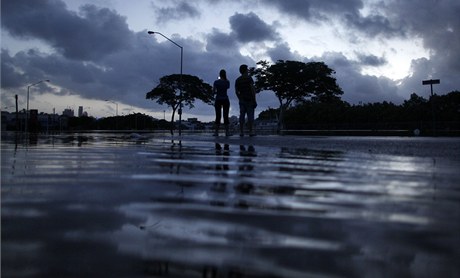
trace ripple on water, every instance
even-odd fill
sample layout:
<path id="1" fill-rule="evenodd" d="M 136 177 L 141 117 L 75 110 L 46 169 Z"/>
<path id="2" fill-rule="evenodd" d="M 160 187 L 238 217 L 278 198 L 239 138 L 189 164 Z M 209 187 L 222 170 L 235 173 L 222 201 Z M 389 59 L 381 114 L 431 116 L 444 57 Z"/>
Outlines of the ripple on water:
<path id="1" fill-rule="evenodd" d="M 59 137 L 27 146 L 2 143 L 2 258 L 5 262 L 5 273 L 13 273 L 26 266 L 35 275 L 74 275 L 103 274 L 110 270 L 128 276 L 140 274 L 157 275 L 163 273 L 201 277 L 202 272 L 237 273 L 251 277 L 302 277 L 306 275 L 343 276 L 373 276 L 377 274 L 389 276 L 435 276 L 454 277 L 460 273 L 456 263 L 460 258 L 459 220 L 460 216 L 459 161 L 421 156 L 354 151 L 348 147 L 344 151 L 308 148 L 249 145 L 232 141 L 228 144 L 211 141 L 183 141 L 179 144 L 169 140 L 96 135 Z M 28 243 L 19 251 L 18 242 Z"/>

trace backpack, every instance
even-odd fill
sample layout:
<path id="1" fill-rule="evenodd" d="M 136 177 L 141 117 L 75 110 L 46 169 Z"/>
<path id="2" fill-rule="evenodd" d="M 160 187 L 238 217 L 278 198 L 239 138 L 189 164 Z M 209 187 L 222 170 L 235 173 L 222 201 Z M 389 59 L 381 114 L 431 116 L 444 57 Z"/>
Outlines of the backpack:
<path id="1" fill-rule="evenodd" d="M 236 91 L 240 93 L 238 96 L 239 99 L 245 101 L 254 101 L 255 95 L 254 97 L 253 88 L 253 81 L 251 77 L 249 76 L 239 76 L 235 82 L 235 87 Z"/>

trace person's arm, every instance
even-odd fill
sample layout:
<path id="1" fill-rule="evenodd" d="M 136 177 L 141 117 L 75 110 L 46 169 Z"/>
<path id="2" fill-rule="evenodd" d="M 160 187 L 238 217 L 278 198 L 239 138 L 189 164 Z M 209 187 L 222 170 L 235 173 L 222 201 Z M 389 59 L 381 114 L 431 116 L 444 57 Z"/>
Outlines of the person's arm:
<path id="1" fill-rule="evenodd" d="M 236 79 L 235 82 L 235 93 L 238 99 L 240 99 L 240 94 L 238 84 L 238 79 Z"/>
<path id="2" fill-rule="evenodd" d="M 256 92 L 253 79 L 251 78 L 253 77 L 249 77 L 251 81 L 250 84 L 251 91 L 253 95 L 255 101 L 256 97 Z"/>

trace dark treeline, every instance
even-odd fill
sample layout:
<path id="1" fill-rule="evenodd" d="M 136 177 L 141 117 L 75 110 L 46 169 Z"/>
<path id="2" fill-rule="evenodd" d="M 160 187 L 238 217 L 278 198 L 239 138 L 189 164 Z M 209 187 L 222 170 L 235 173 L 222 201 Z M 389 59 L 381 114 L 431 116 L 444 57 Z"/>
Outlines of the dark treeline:
<path id="1" fill-rule="evenodd" d="M 311 98 L 305 101 L 297 102 L 285 110 L 285 125 L 284 130 L 400 130 L 413 131 L 418 129 L 421 135 L 429 135 L 436 134 L 436 131 L 445 131 L 445 135 L 460 135 L 460 91 L 454 91 L 444 95 L 435 95 L 427 99 L 413 93 L 409 99 L 398 105 L 386 101 L 382 102 L 352 105 L 338 98 L 328 99 Z M 60 120 L 48 127 L 38 125 L 37 131 L 66 130 L 70 131 L 89 130 L 167 130 L 171 129 L 171 123 L 163 119 L 158 120 L 144 114 L 133 114 L 97 119 L 93 117 L 69 117 L 65 125 L 60 124 Z M 257 121 L 277 121 L 280 110 L 271 108 L 260 113 Z M 5 123 L 5 130 L 16 130 L 15 122 Z M 202 125 L 194 129 L 204 129 L 204 125 Z M 185 131 L 187 126 L 182 125 Z"/>
<path id="2" fill-rule="evenodd" d="M 163 119 L 156 119 L 148 115 L 137 113 L 126 115 L 109 117 L 97 119 L 93 117 L 70 117 L 67 126 L 64 130 L 72 131 L 91 130 L 121 130 L 119 131 L 128 130 L 148 131 L 159 130 L 171 130 L 171 123 Z M 204 129 L 203 124 L 196 124 L 194 128 L 200 130 Z M 190 128 L 182 123 L 182 129 L 186 130 Z M 174 128 L 178 128 L 177 123 Z"/>
<path id="3" fill-rule="evenodd" d="M 419 96 L 414 93 L 400 105 L 396 105 L 390 102 L 372 103 L 356 105 L 352 105 L 339 99 L 326 102 L 322 102 L 317 100 L 310 100 L 298 103 L 285 111 L 285 129 L 290 130 L 358 130 L 362 129 L 375 130 L 413 130 L 418 129 L 423 132 L 435 130 L 460 130 L 460 91 L 454 91 L 445 95 L 435 95 L 427 99 Z M 263 112 L 259 115 L 259 119 L 267 120 L 276 118 L 277 113 L 277 109 L 270 109 Z"/>
<path id="4" fill-rule="evenodd" d="M 169 129 L 170 123 L 164 120 L 155 120 L 151 117 L 144 114 L 138 113 L 136 114 L 132 114 L 121 116 L 116 116 L 98 119 L 91 117 L 70 117 L 67 130 L 137 130 Z"/>

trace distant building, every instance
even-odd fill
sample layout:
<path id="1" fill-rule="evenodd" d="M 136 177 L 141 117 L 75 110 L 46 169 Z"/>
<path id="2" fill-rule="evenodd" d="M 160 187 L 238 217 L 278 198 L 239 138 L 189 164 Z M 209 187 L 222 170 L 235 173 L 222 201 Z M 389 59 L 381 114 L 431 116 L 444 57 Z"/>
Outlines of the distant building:
<path id="1" fill-rule="evenodd" d="M 67 108 L 63 111 L 62 115 L 70 117 L 74 117 L 74 110 Z"/>
<path id="2" fill-rule="evenodd" d="M 257 128 L 258 130 L 273 131 L 273 132 L 277 130 L 278 126 L 278 121 L 276 120 L 257 120 Z"/>
<path id="3" fill-rule="evenodd" d="M 10 113 L 5 111 L 1 111 L 1 129 L 2 131 L 6 131 L 8 126 L 14 126 L 15 124 L 15 118 L 13 113 Z"/>
<path id="4" fill-rule="evenodd" d="M 61 125 L 60 116 L 55 114 L 40 113 L 39 115 L 38 113 L 38 119 L 39 125 L 42 131 L 46 131 L 47 132 L 53 130 L 58 130 L 62 127 Z"/>
<path id="5" fill-rule="evenodd" d="M 182 126 L 189 130 L 200 130 L 204 129 L 204 125 L 197 119 L 199 118 L 187 118 L 187 120 L 186 121 L 182 121 Z M 177 128 L 179 125 L 179 120 L 178 121 L 177 119 L 175 123 Z"/>
<path id="6" fill-rule="evenodd" d="M 83 106 L 79 106 L 78 111 L 78 117 L 82 117 L 83 115 Z"/>
<path id="7" fill-rule="evenodd" d="M 63 115 L 51 114 L 40 112 L 39 114 L 37 109 L 30 109 L 28 127 L 28 131 L 33 132 L 47 132 L 66 129 L 68 128 L 68 120 L 73 114 L 73 110 L 69 109 L 64 110 Z M 11 113 L 6 111 L 1 111 L 1 131 L 12 131 L 16 130 L 21 131 L 25 131 L 26 125 L 26 121 L 27 115 L 26 115 L 25 109 L 20 111 L 16 114 L 15 112 Z M 64 115 L 66 112 L 68 115 Z"/>

